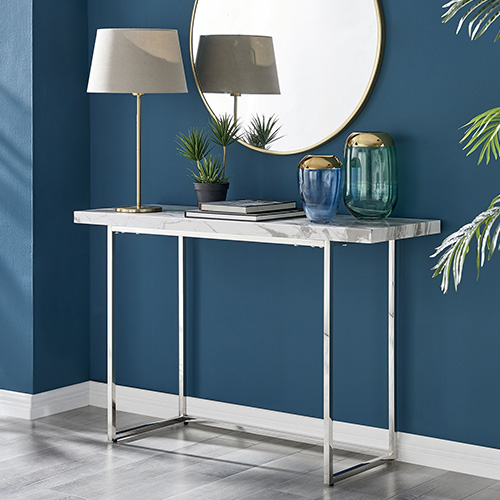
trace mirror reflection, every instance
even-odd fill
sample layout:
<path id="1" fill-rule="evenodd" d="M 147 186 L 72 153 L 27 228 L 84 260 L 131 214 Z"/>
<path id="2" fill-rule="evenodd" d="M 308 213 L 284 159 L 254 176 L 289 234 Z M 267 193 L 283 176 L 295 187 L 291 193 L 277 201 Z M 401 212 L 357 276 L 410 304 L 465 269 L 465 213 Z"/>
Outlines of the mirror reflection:
<path id="1" fill-rule="evenodd" d="M 287 154 L 305 151 L 325 142 L 343 130 L 359 111 L 367 98 L 375 81 L 382 54 L 383 38 L 381 9 L 378 0 L 230 0 L 195 0 L 191 29 L 191 58 L 200 92 L 209 110 L 216 115 L 228 114 L 237 117 L 246 132 L 242 140 L 251 146 L 277 154 Z"/>

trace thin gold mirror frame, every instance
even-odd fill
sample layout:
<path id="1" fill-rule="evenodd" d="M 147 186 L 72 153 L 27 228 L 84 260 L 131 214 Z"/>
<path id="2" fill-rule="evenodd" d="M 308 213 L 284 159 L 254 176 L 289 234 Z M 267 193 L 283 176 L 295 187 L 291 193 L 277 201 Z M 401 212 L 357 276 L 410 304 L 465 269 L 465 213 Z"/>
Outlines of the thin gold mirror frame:
<path id="1" fill-rule="evenodd" d="M 380 0 L 373 0 L 377 19 L 377 43 L 376 56 L 368 83 L 363 94 L 356 107 L 344 122 L 331 133 L 318 142 L 306 147 L 294 150 L 286 151 L 277 151 L 264 149 L 253 146 L 239 139 L 239 143 L 249 148 L 258 152 L 281 156 L 303 153 L 316 148 L 328 142 L 345 130 L 351 124 L 361 111 L 366 104 L 373 90 L 379 74 L 382 62 L 385 43 L 385 25 L 382 5 Z M 203 102 L 211 115 L 215 118 L 215 114 L 209 104 L 201 88 L 196 72 L 193 35 L 194 25 L 196 12 L 199 0 L 195 0 L 191 16 L 190 31 L 190 57 L 192 70 L 196 85 Z"/>

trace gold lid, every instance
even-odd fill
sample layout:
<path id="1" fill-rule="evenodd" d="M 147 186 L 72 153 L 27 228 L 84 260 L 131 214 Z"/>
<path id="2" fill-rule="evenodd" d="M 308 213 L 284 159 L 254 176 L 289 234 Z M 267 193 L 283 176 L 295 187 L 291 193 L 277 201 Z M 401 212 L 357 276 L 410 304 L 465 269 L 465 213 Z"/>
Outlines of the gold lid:
<path id="1" fill-rule="evenodd" d="M 303 169 L 309 169 L 313 170 L 320 169 L 326 169 L 343 168 L 343 165 L 337 157 L 333 155 L 307 155 L 299 162 L 298 168 Z"/>
<path id="2" fill-rule="evenodd" d="M 346 142 L 346 146 L 363 147 L 374 147 L 393 146 L 394 142 L 390 135 L 386 133 L 380 132 L 356 132 L 349 135 Z"/>

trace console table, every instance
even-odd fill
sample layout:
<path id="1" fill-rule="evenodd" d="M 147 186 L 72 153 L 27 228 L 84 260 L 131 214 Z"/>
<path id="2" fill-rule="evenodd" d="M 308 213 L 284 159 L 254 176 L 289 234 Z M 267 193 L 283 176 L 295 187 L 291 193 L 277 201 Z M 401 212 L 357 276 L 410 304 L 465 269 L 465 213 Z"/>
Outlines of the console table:
<path id="1" fill-rule="evenodd" d="M 184 217 L 184 211 L 194 207 L 164 206 L 162 212 L 141 214 L 116 212 L 113 208 L 76 211 L 74 215 L 74 223 L 107 226 L 107 400 L 108 416 L 107 420 L 108 440 L 114 442 L 120 439 L 165 426 L 192 420 L 187 411 L 184 377 L 185 367 L 185 258 L 184 247 L 186 238 L 196 238 L 318 247 L 323 248 L 323 299 L 324 379 L 323 383 L 324 459 L 324 483 L 330 485 L 340 480 L 393 460 L 397 457 L 395 419 L 395 248 L 396 240 L 440 233 L 440 221 L 411 219 L 390 218 L 380 221 L 360 221 L 350 216 L 338 215 L 331 224 L 314 224 L 303 218 L 256 222 L 204 219 L 193 219 Z M 333 445 L 332 420 L 330 415 L 331 389 L 330 361 L 331 357 L 331 245 L 336 244 L 372 244 L 388 241 L 388 383 L 389 429 L 388 450 L 385 455 L 333 474 Z M 115 233 L 130 233 L 152 235 L 172 236 L 178 238 L 178 293 L 179 297 L 178 316 L 179 352 L 179 409 L 177 417 L 164 421 L 119 431 L 116 427 L 116 396 L 113 347 L 114 343 L 113 318 L 113 259 L 114 237 Z"/>

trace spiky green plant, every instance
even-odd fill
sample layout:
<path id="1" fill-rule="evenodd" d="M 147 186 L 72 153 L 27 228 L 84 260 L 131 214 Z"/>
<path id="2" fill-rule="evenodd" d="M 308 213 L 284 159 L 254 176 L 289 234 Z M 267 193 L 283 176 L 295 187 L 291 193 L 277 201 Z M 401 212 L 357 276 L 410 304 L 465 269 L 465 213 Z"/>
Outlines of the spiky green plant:
<path id="1" fill-rule="evenodd" d="M 215 157 L 211 155 L 204 156 L 197 165 L 197 170 L 195 171 L 191 170 L 191 176 L 194 181 L 200 183 L 224 183 L 228 181 L 228 178 L 224 177 L 223 173 L 221 160 L 219 156 Z"/>
<path id="2" fill-rule="evenodd" d="M 265 115 L 256 115 L 251 118 L 249 127 L 245 134 L 244 141 L 251 145 L 263 149 L 267 149 L 269 145 L 281 138 L 281 136 L 278 136 L 281 126 L 278 126 L 279 119 L 274 114 L 267 119 L 266 119 Z"/>
<path id="3" fill-rule="evenodd" d="M 181 156 L 192 161 L 195 161 L 199 170 L 202 159 L 212 150 L 210 140 L 203 131 L 197 128 L 191 128 L 187 134 L 179 133 L 177 136 L 178 151 Z"/>
<path id="4" fill-rule="evenodd" d="M 214 157 L 208 153 L 212 150 L 211 139 L 207 137 L 203 131 L 197 128 L 191 128 L 186 134 L 180 133 L 177 136 L 178 151 L 181 156 L 195 162 L 196 166 L 196 171 L 190 170 L 192 179 L 196 182 L 205 183 L 223 183 L 228 181 L 222 173 L 221 168 L 221 161 L 219 157 Z"/>
<path id="5" fill-rule="evenodd" d="M 225 174 L 225 169 L 227 153 L 227 147 L 239 139 L 240 125 L 236 122 L 228 115 L 226 114 L 219 117 L 212 117 L 208 123 L 210 135 L 206 135 L 204 131 L 197 128 L 190 129 L 187 134 L 179 133 L 177 137 L 178 152 L 183 157 L 196 162 L 196 168 L 197 172 L 190 170 L 192 178 L 197 182 L 208 183 L 226 183 L 228 179 Z M 218 157 L 209 156 L 209 153 L 212 149 L 212 143 L 222 146 L 223 152 L 222 160 Z"/>
<path id="6" fill-rule="evenodd" d="M 497 245 L 500 232 L 500 227 L 497 223 L 493 234 L 492 229 L 498 221 L 500 214 L 500 195 L 493 199 L 487 210 L 476 216 L 472 222 L 463 226 L 446 238 L 431 257 L 436 257 L 441 254 L 437 263 L 433 268 L 434 272 L 433 277 L 442 275 L 441 289 L 445 294 L 449 287 L 450 273 L 452 273 L 456 290 L 461 281 L 465 259 L 469 251 L 469 246 L 475 235 L 477 244 L 476 255 L 476 262 L 478 274 L 486 259 L 486 254 L 489 261 Z M 488 165 L 492 154 L 496 160 L 500 155 L 500 108 L 493 108 L 475 117 L 463 127 L 469 127 L 460 142 L 465 143 L 464 150 L 469 149 L 467 156 L 481 147 L 478 165 L 485 159 Z M 474 15 L 469 21 L 469 37 L 474 40 L 480 37 L 500 15 L 500 0 L 453 0 L 442 7 L 449 9 L 443 16 L 443 22 L 447 22 L 464 7 L 469 7 L 462 16 L 458 24 L 457 33 L 470 15 L 475 11 Z M 500 30 L 496 37 L 495 42 L 500 36 Z"/>
<path id="7" fill-rule="evenodd" d="M 216 144 L 221 146 L 223 150 L 222 169 L 222 175 L 225 176 L 225 171 L 227 151 L 227 147 L 239 139 L 240 126 L 234 118 L 227 114 L 225 114 L 220 116 L 211 118 L 208 124 L 211 134 L 211 140 Z"/>

